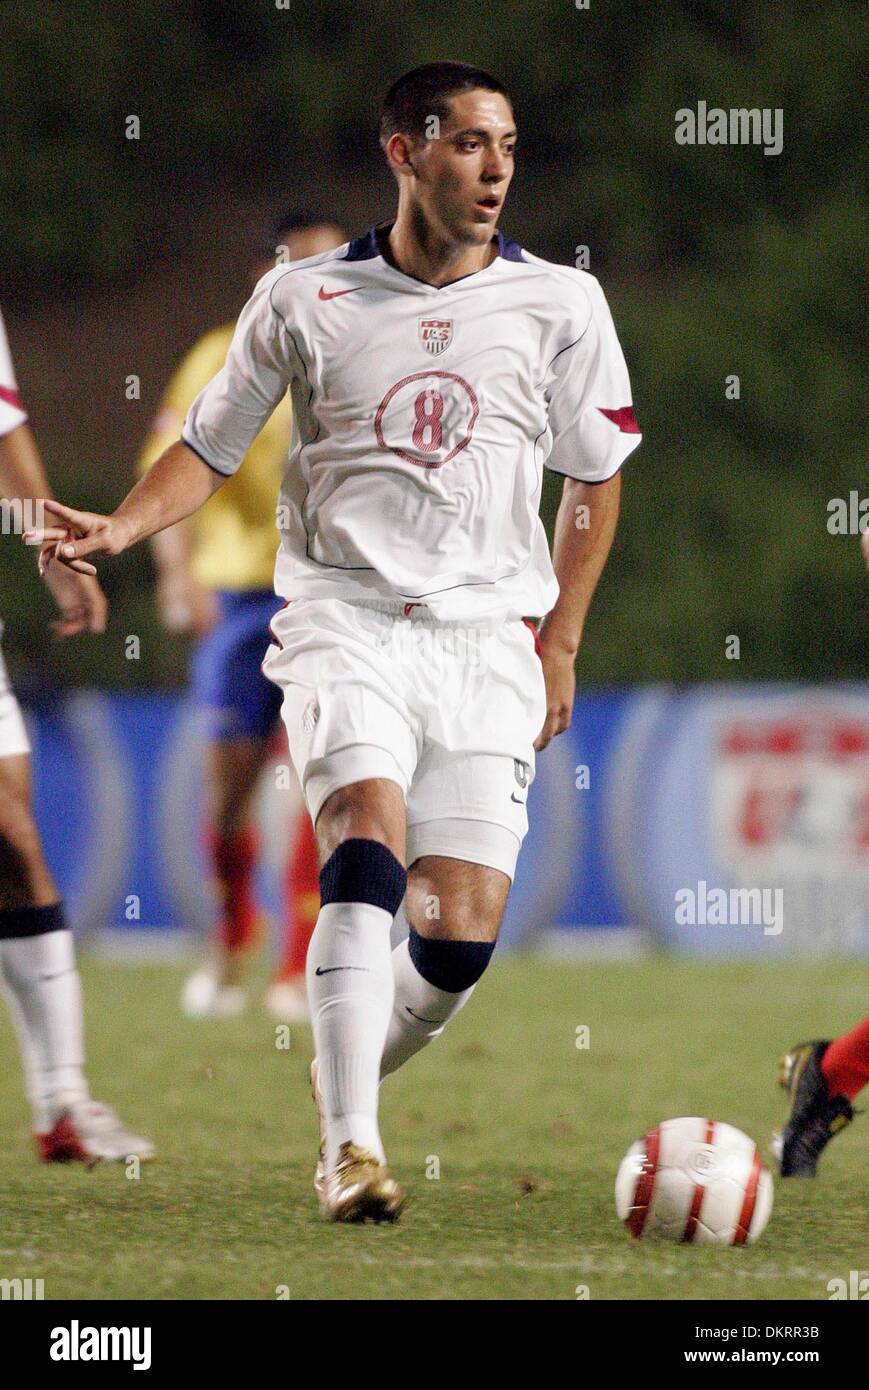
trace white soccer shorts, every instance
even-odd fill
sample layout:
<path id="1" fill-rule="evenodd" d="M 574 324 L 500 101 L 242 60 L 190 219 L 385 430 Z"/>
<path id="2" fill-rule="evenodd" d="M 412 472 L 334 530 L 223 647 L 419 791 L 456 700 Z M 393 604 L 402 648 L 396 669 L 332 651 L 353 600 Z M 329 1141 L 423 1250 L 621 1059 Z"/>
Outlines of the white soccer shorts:
<path id="1" fill-rule="evenodd" d="M 535 767 L 533 744 L 543 725 L 546 707 L 544 679 L 533 632 L 519 618 L 491 625 L 436 621 L 424 605 L 385 601 L 362 604 L 333 598 L 293 600 L 271 620 L 273 639 L 262 668 L 283 690 L 283 713 L 292 757 L 313 821 L 331 793 L 360 780 L 383 777 L 399 784 L 407 803 L 408 865 L 424 855 L 442 855 L 493 867 L 513 878 L 517 855 L 528 826 L 526 802 Z"/>

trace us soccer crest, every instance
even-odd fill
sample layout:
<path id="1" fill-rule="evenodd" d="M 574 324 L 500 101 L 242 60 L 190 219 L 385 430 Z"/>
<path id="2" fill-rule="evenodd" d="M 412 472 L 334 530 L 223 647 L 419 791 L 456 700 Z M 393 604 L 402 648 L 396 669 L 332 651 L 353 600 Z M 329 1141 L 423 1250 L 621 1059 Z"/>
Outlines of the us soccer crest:
<path id="1" fill-rule="evenodd" d="M 445 351 L 452 339 L 452 320 L 445 320 L 424 318 L 419 320 L 419 334 L 421 342 L 427 351 L 433 355 L 439 355 Z"/>

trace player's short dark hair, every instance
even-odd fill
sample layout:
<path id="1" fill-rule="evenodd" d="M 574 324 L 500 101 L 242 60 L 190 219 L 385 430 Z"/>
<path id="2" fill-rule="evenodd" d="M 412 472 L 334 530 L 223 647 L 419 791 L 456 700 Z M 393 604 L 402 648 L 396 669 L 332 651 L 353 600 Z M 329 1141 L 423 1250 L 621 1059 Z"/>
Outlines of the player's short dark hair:
<path id="1" fill-rule="evenodd" d="M 274 220 L 268 234 L 268 242 L 270 251 L 285 238 L 294 233 L 324 226 L 340 228 L 341 224 L 338 218 L 324 210 L 316 208 L 304 208 L 285 212 Z"/>
<path id="2" fill-rule="evenodd" d="M 510 102 L 510 97 L 502 83 L 489 72 L 469 64 L 452 62 L 434 62 L 413 69 L 401 76 L 392 85 L 383 100 L 380 119 L 380 142 L 384 147 L 393 134 L 400 132 L 418 138 L 425 137 L 427 120 L 433 115 L 443 122 L 449 117 L 448 99 L 460 93 L 480 89 L 502 94 Z"/>

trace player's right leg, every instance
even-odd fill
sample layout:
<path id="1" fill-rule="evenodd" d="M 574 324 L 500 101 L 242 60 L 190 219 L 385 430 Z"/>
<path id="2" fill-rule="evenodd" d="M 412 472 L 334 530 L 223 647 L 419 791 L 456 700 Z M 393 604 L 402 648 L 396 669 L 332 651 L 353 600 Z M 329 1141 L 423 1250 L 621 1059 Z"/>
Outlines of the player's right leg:
<path id="1" fill-rule="evenodd" d="M 127 1132 L 112 1109 L 91 1100 L 83 1071 L 83 1034 L 81 988 L 75 962 L 72 933 L 67 926 L 62 903 L 44 859 L 41 841 L 30 808 L 30 770 L 26 737 L 18 710 L 6 707 L 15 698 L 6 692 L 0 724 L 0 971 L 19 1039 L 38 1150 L 44 1161 L 123 1159 L 135 1154 L 145 1159 L 154 1152 L 149 1141 Z"/>
<path id="2" fill-rule="evenodd" d="M 394 781 L 376 777 L 337 789 L 324 803 L 316 825 L 321 857 L 321 907 L 307 956 L 307 982 L 317 1058 L 311 1076 L 321 1117 L 321 1158 L 315 1185 L 323 1207 L 333 1221 L 395 1220 L 403 1202 L 401 1191 L 388 1173 L 377 1120 L 381 1056 L 392 1011 L 393 983 L 390 930 L 407 885 L 404 866 L 405 810 L 403 791 Z"/>
<path id="3" fill-rule="evenodd" d="M 320 860 L 321 907 L 307 956 L 308 995 L 316 1049 L 315 1088 L 321 1120 L 322 1152 L 315 1185 L 325 1211 L 334 1221 L 395 1220 L 403 1198 L 386 1170 L 378 1123 L 378 1095 L 381 1055 L 392 1009 L 393 987 L 390 928 L 405 892 L 405 800 L 416 763 L 421 734 L 401 691 L 401 672 L 389 664 L 384 645 L 390 641 L 393 618 L 379 611 L 334 600 L 308 600 L 291 604 L 273 623 L 274 641 L 263 668 L 284 691 L 283 714 L 292 756 L 316 830 Z"/>

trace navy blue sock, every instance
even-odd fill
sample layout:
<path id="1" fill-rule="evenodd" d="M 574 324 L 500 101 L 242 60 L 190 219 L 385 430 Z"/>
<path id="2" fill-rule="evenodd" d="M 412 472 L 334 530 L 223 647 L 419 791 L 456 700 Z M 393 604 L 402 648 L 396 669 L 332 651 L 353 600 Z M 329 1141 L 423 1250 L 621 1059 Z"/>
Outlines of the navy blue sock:
<path id="1" fill-rule="evenodd" d="M 394 917 L 405 895 L 407 879 L 406 870 L 388 848 L 380 842 L 363 838 L 351 838 L 339 844 L 319 873 L 322 906 L 335 902 L 366 903 L 381 908 Z"/>
<path id="2" fill-rule="evenodd" d="M 26 938 L 68 929 L 62 901 L 45 906 L 34 906 L 0 909 L 0 939 L 13 939 Z"/>
<path id="3" fill-rule="evenodd" d="M 495 947 L 495 942 L 478 942 L 434 939 L 421 936 L 411 926 L 408 941 L 408 949 L 411 961 L 422 978 L 435 987 L 449 993 L 461 993 L 477 983 L 487 967 Z"/>

